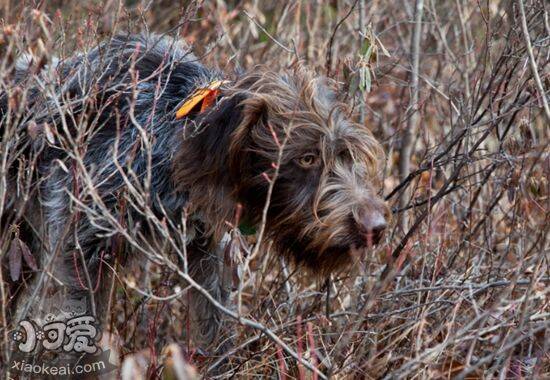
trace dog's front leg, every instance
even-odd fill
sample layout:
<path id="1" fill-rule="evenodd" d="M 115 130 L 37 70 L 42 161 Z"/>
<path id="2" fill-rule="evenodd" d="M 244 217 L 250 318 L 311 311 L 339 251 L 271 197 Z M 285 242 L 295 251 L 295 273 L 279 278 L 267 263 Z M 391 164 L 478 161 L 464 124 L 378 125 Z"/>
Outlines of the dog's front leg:
<path id="1" fill-rule="evenodd" d="M 97 317 L 96 307 L 96 301 L 101 272 L 107 272 L 99 270 L 106 245 L 104 241 L 95 237 L 98 230 L 82 217 L 78 222 L 74 220 L 72 212 L 69 207 L 69 198 L 61 191 L 50 191 L 43 201 L 45 218 L 45 248 L 40 259 L 41 271 L 36 274 L 29 287 L 25 289 L 19 298 L 16 322 L 25 319 L 42 319 L 48 316 L 62 315 L 66 317 L 73 315 L 80 315 L 85 313 Z"/>
<path id="2" fill-rule="evenodd" d="M 225 279 L 230 270 L 225 259 L 230 240 L 228 234 L 217 244 L 210 239 L 196 239 L 188 246 L 189 275 L 218 302 L 225 307 L 231 290 L 230 286 Z M 223 321 L 223 312 L 196 289 L 192 289 L 189 307 L 192 331 L 191 336 L 196 345 L 203 348 L 218 351 L 215 347 L 210 347 L 217 336 Z"/>

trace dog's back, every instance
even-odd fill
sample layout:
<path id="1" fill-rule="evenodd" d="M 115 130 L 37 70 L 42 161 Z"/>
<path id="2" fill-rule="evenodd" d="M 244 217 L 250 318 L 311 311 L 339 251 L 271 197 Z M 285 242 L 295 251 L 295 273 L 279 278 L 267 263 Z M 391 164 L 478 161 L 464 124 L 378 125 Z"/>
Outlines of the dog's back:
<path id="1" fill-rule="evenodd" d="M 89 220 L 85 217 L 76 217 L 69 192 L 82 187 L 84 207 L 96 207 L 89 192 L 96 192 L 105 208 L 116 218 L 121 218 L 119 202 L 128 186 L 143 187 L 148 172 L 152 174 L 147 194 L 153 211 L 165 215 L 182 209 L 186 199 L 184 194 L 175 195 L 171 179 L 171 159 L 183 132 L 183 122 L 174 120 L 174 112 L 196 87 L 209 82 L 218 75 L 203 66 L 184 44 L 167 37 L 136 35 L 119 35 L 86 53 L 81 53 L 37 71 L 29 57 L 22 58 L 13 71 L 12 88 L 26 88 L 25 108 L 18 121 L 7 94 L 0 94 L 1 139 L 6 148 L 18 153 L 18 157 L 27 162 L 35 161 L 31 198 L 19 199 L 17 188 L 18 168 L 12 160 L 8 177 L 8 206 L 2 217 L 2 226 L 18 225 L 23 239 L 39 257 L 39 262 L 60 250 L 64 261 L 72 263 L 73 258 L 69 253 L 77 245 L 85 254 L 88 268 L 92 273 L 99 265 L 101 252 L 112 248 L 109 239 L 100 238 L 103 226 L 101 220 Z M 69 273 L 60 274 L 76 288 L 82 285 L 80 277 L 71 263 Z M 75 243 L 65 232 L 70 224 L 76 224 L 80 241 Z M 139 225 L 140 214 L 133 212 L 133 221 Z M 86 176 L 92 180 L 90 184 L 85 183 Z M 10 128 L 10 134 L 5 134 L 6 128 Z M 127 184 L 128 178 L 136 183 Z"/>
<path id="2" fill-rule="evenodd" d="M 70 178 L 55 163 L 66 158 L 68 152 L 60 144 L 82 144 L 84 163 L 88 169 L 95 167 L 94 175 L 101 193 L 108 197 L 122 186 L 122 178 L 117 175 L 113 162 L 113 148 L 116 140 L 121 165 L 133 170 L 139 178 L 146 170 L 146 157 L 135 145 L 140 139 L 140 128 L 144 128 L 154 136 L 152 149 L 156 183 L 152 184 L 153 193 L 164 191 L 165 179 L 169 178 L 167 157 L 176 149 L 174 135 L 181 133 L 183 123 L 172 120 L 174 111 L 196 86 L 209 81 L 216 75 L 204 67 L 183 43 L 165 37 L 121 34 L 95 48 L 86 54 L 82 53 L 39 69 L 33 65 L 32 58 L 24 56 L 17 60 L 11 82 L 13 88 L 25 88 L 24 109 L 21 120 L 14 119 L 16 111 L 11 107 L 7 94 L 0 94 L 0 137 L 4 145 L 27 160 L 37 157 L 37 180 L 42 182 L 44 201 L 55 208 L 56 203 L 67 204 L 53 195 L 70 185 Z M 12 164 L 9 179 L 14 183 L 17 175 L 17 166 Z M 10 134 L 4 134 L 6 128 L 11 128 Z"/>
<path id="3" fill-rule="evenodd" d="M 41 132 L 40 124 L 45 123 L 55 126 L 63 122 L 74 136 L 83 128 L 92 129 L 99 136 L 88 141 L 91 148 L 107 136 L 114 136 L 117 123 L 124 129 L 131 129 L 133 125 L 129 115 L 132 110 L 137 122 L 151 129 L 173 117 L 173 110 L 197 85 L 210 81 L 216 74 L 203 66 L 184 43 L 167 37 L 119 34 L 110 40 L 101 44 L 86 54 L 80 53 L 64 60 L 53 58 L 51 64 L 37 68 L 31 56 L 23 55 L 15 63 L 10 85 L 24 105 L 23 117 L 18 123 L 19 144 L 28 144 L 28 128 L 30 124 L 38 124 Z M 8 117 L 9 100 L 7 94 L 0 92 L 0 114 L 3 131 Z M 54 156 L 56 149 L 46 145 L 44 152 Z M 88 118 L 86 124 L 74 122 L 84 117 Z M 115 121 L 115 110 L 122 113 Z M 155 110 L 148 111 L 153 101 Z M 41 133 L 39 137 L 48 137 Z M 24 89 L 25 95 L 19 94 Z M 11 109 L 12 114 L 18 110 Z"/>

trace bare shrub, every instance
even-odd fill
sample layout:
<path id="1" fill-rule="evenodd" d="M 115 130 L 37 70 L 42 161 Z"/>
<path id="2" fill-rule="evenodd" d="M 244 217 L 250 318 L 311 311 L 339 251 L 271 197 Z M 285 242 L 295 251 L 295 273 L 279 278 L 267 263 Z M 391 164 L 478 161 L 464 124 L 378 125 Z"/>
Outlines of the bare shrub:
<path id="1" fill-rule="evenodd" d="M 67 188 L 75 214 L 85 213 L 102 228 L 101 236 L 122 236 L 147 258 L 143 265 L 122 271 L 117 264 L 103 269 L 116 274 L 104 297 L 108 330 L 118 341 L 124 369 L 153 379 L 181 367 L 192 373 L 189 363 L 206 376 L 235 376 L 409 378 L 541 378 L 549 376 L 548 235 L 549 152 L 548 148 L 549 26 L 548 4 L 535 0 L 473 2 L 436 0 L 392 2 L 358 0 L 322 2 L 191 1 L 179 6 L 170 2 L 48 1 L 44 3 L 4 1 L 0 15 L 0 101 L 8 107 L 0 117 L 0 223 L 2 364 L 8 361 L 16 295 L 24 293 L 32 279 L 48 277 L 48 270 L 36 270 L 41 246 L 26 247 L 24 236 L 31 233 L 19 210 L 35 206 L 37 158 L 24 156 L 20 136 L 25 132 L 42 144 L 53 144 L 71 157 L 58 163 L 61 170 L 72 172 L 81 184 L 80 192 Z M 120 30 L 165 32 L 190 42 L 201 60 L 226 72 L 248 69 L 261 62 L 279 69 L 299 60 L 341 83 L 341 96 L 384 144 L 388 158 L 384 170 L 385 197 L 399 221 L 405 213 L 407 222 L 394 224 L 383 247 L 366 255 L 360 266 L 312 285 L 302 280 L 299 269 L 273 256 L 271 246 L 257 245 L 255 237 L 243 237 L 235 227 L 230 239 L 230 256 L 240 267 L 237 290 L 231 292 L 237 308 L 214 304 L 226 317 L 225 329 L 211 347 L 199 347 L 189 339 L 190 317 L 187 305 L 191 287 L 213 300 L 205 289 L 196 284 L 179 259 L 185 258 L 185 228 L 171 225 L 151 211 L 147 186 L 155 172 L 150 166 L 143 182 L 126 173 L 127 192 L 118 195 L 119 207 L 130 207 L 146 217 L 159 239 L 150 246 L 142 246 L 133 226 L 121 224 L 103 207 L 81 158 L 91 120 L 78 120 L 79 131 L 74 139 L 46 124 L 37 124 L 26 104 L 31 88 L 39 88 L 45 98 L 54 94 L 55 62 L 90 49 Z M 27 65 L 31 74 L 15 82 L 16 65 Z M 28 303 L 39 300 L 44 294 L 28 294 Z M 142 154 L 150 154 L 145 130 Z M 7 176 L 15 176 L 17 187 L 8 187 Z M 423 6 L 422 19 L 414 16 L 420 2 Z M 89 290 L 97 287 L 82 275 Z M 96 201 L 92 208 L 83 199 Z M 411 151 L 409 158 L 398 154 Z"/>

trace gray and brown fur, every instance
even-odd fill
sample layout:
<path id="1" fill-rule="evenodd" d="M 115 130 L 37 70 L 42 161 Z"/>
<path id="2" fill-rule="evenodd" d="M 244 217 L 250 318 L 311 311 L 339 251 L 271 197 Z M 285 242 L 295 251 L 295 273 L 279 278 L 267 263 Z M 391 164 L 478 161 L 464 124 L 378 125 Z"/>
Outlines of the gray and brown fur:
<path id="1" fill-rule="evenodd" d="M 24 206 L 14 194 L 9 201 L 10 208 L 2 218 L 2 229 L 17 223 L 28 245 L 40 252 L 42 265 L 57 250 L 60 255 L 54 270 L 71 295 L 78 297 L 86 292 L 76 277 L 73 252 L 77 249 L 83 253 L 92 284 L 96 283 L 101 260 L 112 261 L 114 256 L 132 257 L 135 250 L 120 234 L 110 237 L 108 222 L 92 212 L 97 209 L 91 196 L 82 196 L 85 186 L 80 179 L 75 180 L 74 163 L 58 141 L 52 145 L 43 133 L 33 139 L 27 133 L 31 120 L 38 125 L 47 123 L 67 138 L 85 135 L 82 145 L 83 162 L 104 205 L 117 220 L 126 225 L 131 222 L 144 244 L 159 237 L 155 230 L 131 204 L 121 205 L 128 186 L 120 172 L 133 173 L 136 181 L 142 183 L 147 176 L 147 157 L 136 122 L 151 136 L 151 163 L 154 171 L 146 198 L 154 212 L 174 225 L 180 225 L 184 209 L 187 217 L 189 271 L 217 300 L 225 297 L 220 281 L 223 262 L 221 241 L 235 215 L 237 204 L 242 205 L 242 219 L 255 227 L 260 224 L 269 188 L 268 178 L 273 179 L 279 163 L 267 214 L 266 239 L 272 241 L 277 251 L 298 265 L 313 268 L 323 276 L 346 267 L 353 259 L 352 251 L 367 248 L 378 241 L 386 225 L 387 207 L 378 195 L 378 163 L 384 156 L 381 147 L 368 129 L 350 120 L 348 107 L 338 101 L 330 82 L 297 65 L 279 73 L 260 67 L 238 77 L 223 86 L 216 103 L 204 112 L 193 112 L 182 120 L 176 120 L 175 111 L 194 90 L 216 79 L 230 79 L 203 66 L 184 44 L 166 37 L 134 35 L 119 35 L 89 52 L 58 63 L 55 67 L 56 82 L 54 94 L 34 88 L 30 68 L 14 70 L 13 84 L 32 88 L 27 100 L 26 118 L 20 122 L 17 149 L 23 157 L 37 157 L 34 197 Z M 208 342 L 213 338 L 220 321 L 220 314 L 206 299 L 195 294 L 193 314 L 207 317 L 194 329 L 199 341 Z M 7 120 L 9 100 L 0 94 L 0 119 Z M 88 212 L 78 212 L 70 194 L 89 208 Z M 119 166 L 112 161 L 116 144 Z M 15 165 L 10 178 L 15 181 Z M 284 148 L 279 162 L 280 145 Z M 63 162 L 68 172 L 58 165 Z"/>

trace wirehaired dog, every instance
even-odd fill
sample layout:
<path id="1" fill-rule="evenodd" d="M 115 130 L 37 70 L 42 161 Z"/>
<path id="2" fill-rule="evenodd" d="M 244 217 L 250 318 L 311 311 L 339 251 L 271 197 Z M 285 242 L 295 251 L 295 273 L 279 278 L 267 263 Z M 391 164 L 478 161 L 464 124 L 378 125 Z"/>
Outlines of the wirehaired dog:
<path id="1" fill-rule="evenodd" d="M 250 226 L 264 227 L 265 238 L 273 243 L 276 251 L 295 262 L 326 276 L 352 262 L 353 253 L 379 241 L 386 226 L 388 208 L 377 195 L 377 164 L 384 157 L 381 147 L 366 127 L 350 121 L 348 108 L 338 101 L 329 81 L 296 66 L 278 74 L 260 67 L 231 81 L 201 64 L 186 45 L 164 36 L 120 35 L 88 52 L 39 70 L 30 63 L 17 66 L 13 85 L 29 87 L 24 115 L 19 124 L 16 148 L 28 162 L 36 159 L 35 195 L 24 203 L 14 190 L 10 199 L 11 223 L 19 223 L 32 250 L 40 253 L 41 267 L 49 266 L 70 297 L 90 296 L 89 289 L 103 286 L 102 278 L 110 273 L 102 263 L 112 261 L 122 252 L 129 256 L 147 247 L 171 247 L 166 241 L 182 239 L 175 231 L 170 239 L 158 232 L 160 224 L 186 233 L 185 247 L 189 274 L 217 299 L 224 298 L 219 279 L 224 266 L 222 240 L 242 205 L 241 220 Z M 202 297 L 194 295 L 194 313 L 207 319 L 195 330 L 199 341 L 211 341 L 219 322 L 219 312 Z M 14 111 L 6 95 L 0 101 L 3 122 Z M 16 189 L 17 167 L 11 171 L 9 187 Z M 209 90 L 201 97 L 199 89 Z M 22 305 L 30 301 L 21 296 Z"/>

